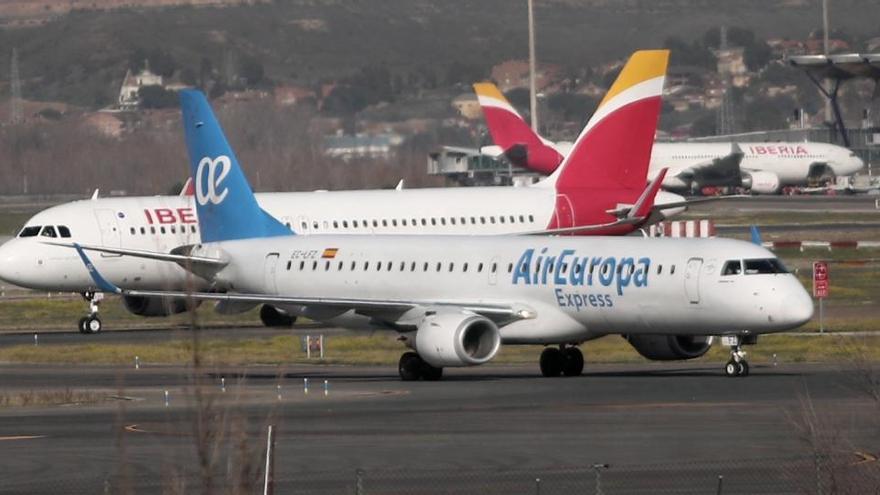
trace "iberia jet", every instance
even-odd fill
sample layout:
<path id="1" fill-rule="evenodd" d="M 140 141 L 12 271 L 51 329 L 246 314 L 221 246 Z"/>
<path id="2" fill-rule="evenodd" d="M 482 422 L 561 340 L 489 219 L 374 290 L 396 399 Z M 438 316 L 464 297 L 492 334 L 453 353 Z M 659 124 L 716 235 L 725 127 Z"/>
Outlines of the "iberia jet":
<path id="1" fill-rule="evenodd" d="M 661 50 L 635 52 L 598 112 L 593 116 L 564 164 L 550 178 L 530 187 L 487 187 L 288 193 L 267 193 L 256 195 L 261 207 L 299 235 L 338 233 L 355 234 L 504 234 L 515 233 L 624 234 L 683 210 L 686 204 L 680 196 L 658 190 L 646 178 L 669 52 Z M 232 165 L 219 158 L 194 169 L 194 196 L 98 198 L 51 207 L 30 219 L 16 237 L 0 247 L 0 278 L 16 285 L 43 290 L 81 292 L 90 300 L 91 315 L 80 320 L 80 329 L 87 334 L 101 329 L 91 279 L 73 252 L 38 242 L 49 238 L 111 248 L 171 253 L 178 247 L 212 239 L 200 231 L 192 201 L 220 200 L 222 185 Z M 179 266 L 159 260 L 132 259 L 106 252 L 95 260 L 104 275 L 132 288 L 146 289 L 183 288 L 193 283 L 205 289 L 205 280 L 194 280 Z M 184 300 L 168 301 L 156 298 L 125 296 L 124 304 L 132 313 L 144 316 L 162 316 L 187 310 Z M 266 325 L 289 324 L 291 318 L 267 304 L 260 312 Z M 214 138 L 226 142 L 222 132 Z"/>
<path id="2" fill-rule="evenodd" d="M 91 276 L 93 288 L 129 297 L 216 301 L 244 309 L 266 303 L 292 314 L 347 327 L 383 327 L 397 331 L 413 352 L 404 352 L 397 367 L 403 380 L 439 380 L 443 368 L 479 365 L 492 361 L 502 344 L 542 344 L 548 346 L 541 355 L 540 367 L 544 376 L 579 375 L 585 363 L 577 344 L 605 335 L 621 334 L 644 355 L 671 358 L 696 357 L 709 348 L 708 335 L 727 335 L 737 342 L 724 371 L 730 376 L 746 376 L 749 370 L 739 340 L 798 327 L 812 317 L 813 303 L 803 287 L 770 251 L 751 243 L 726 239 L 670 239 L 637 237 L 509 236 L 357 236 L 347 235 L 301 236 L 268 214 L 257 201 L 203 95 L 194 91 L 180 92 L 192 176 L 196 177 L 196 208 L 203 242 L 170 253 L 81 245 L 67 241 L 57 249 L 73 247 Z M 140 259 L 173 261 L 207 282 L 213 291 L 170 291 L 137 289 L 102 268 L 108 264 L 89 259 L 85 250 Z M 649 118 L 659 86 L 651 84 L 621 90 L 619 110 L 633 117 Z M 611 129 L 598 125 L 584 131 L 614 141 Z M 204 168 L 217 168 L 213 173 L 203 174 Z"/>
<path id="3" fill-rule="evenodd" d="M 805 186 L 813 179 L 825 176 L 849 176 L 862 169 L 865 163 L 850 150 L 836 145 L 812 142 L 774 143 L 748 142 L 738 143 L 699 143 L 689 142 L 667 143 L 659 142 L 654 144 L 648 177 L 653 179 L 664 167 L 669 169 L 663 181 L 663 188 L 676 191 L 695 191 L 704 186 L 742 186 L 757 194 L 773 194 L 790 185 Z M 552 174 L 572 148 L 572 143 L 549 141 L 533 131 L 494 84 L 486 82 L 473 85 L 495 146 L 483 147 L 483 153 L 496 157 L 503 155 L 517 165 L 544 174 Z"/>

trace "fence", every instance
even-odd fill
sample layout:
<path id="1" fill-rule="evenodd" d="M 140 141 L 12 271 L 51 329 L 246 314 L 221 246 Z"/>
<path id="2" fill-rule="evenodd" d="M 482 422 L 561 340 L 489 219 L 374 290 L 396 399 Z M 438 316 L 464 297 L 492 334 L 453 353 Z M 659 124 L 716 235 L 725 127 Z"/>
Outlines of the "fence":
<path id="1" fill-rule="evenodd" d="M 814 494 L 819 495 L 880 493 L 880 463 L 871 456 L 858 457 L 854 455 L 834 458 L 815 457 L 762 459 L 634 465 L 598 465 L 541 469 L 397 469 L 310 471 L 293 472 L 293 465 L 280 458 L 276 461 L 276 474 L 272 490 L 274 494 L 322 495 L 339 494 L 366 495 L 427 494 L 510 494 L 533 495 L 575 494 L 594 495 L 639 494 Z M 205 484 L 194 474 L 179 476 L 134 475 L 123 480 L 114 474 L 103 479 L 78 478 L 74 476 L 66 479 L 40 479 L 0 485 L 0 493 L 201 493 Z M 262 473 L 254 473 L 253 479 L 228 483 L 221 474 L 213 479 L 214 493 L 263 493 Z"/>

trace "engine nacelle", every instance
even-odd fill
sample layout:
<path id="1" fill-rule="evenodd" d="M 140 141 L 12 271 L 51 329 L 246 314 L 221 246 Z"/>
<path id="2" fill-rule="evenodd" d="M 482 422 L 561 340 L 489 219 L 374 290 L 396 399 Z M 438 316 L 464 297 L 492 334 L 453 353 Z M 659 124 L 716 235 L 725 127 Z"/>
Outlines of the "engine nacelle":
<path id="1" fill-rule="evenodd" d="M 629 343 L 636 349 L 639 354 L 648 359 L 662 361 L 694 359 L 704 355 L 712 345 L 713 337 L 707 336 L 663 335 L 650 335 L 640 334 L 626 336 Z"/>
<path id="2" fill-rule="evenodd" d="M 132 296 L 123 296 L 124 307 L 130 312 L 139 316 L 150 317 L 167 316 L 184 312 L 199 305 L 201 301 L 194 301 L 191 307 L 186 300 L 181 298 L 166 298 L 154 297 Z"/>
<path id="3" fill-rule="evenodd" d="M 436 367 L 459 367 L 483 364 L 494 358 L 500 348 L 501 340 L 499 329 L 493 321 L 477 314 L 462 312 L 440 312 L 427 315 L 420 324 L 413 340 L 409 344 L 429 364 Z"/>
<path id="4" fill-rule="evenodd" d="M 752 192 L 758 194 L 774 194 L 780 191 L 780 180 L 778 175 L 771 172 L 759 171 L 753 172 L 744 172 L 742 180 L 743 187 L 747 188 Z"/>

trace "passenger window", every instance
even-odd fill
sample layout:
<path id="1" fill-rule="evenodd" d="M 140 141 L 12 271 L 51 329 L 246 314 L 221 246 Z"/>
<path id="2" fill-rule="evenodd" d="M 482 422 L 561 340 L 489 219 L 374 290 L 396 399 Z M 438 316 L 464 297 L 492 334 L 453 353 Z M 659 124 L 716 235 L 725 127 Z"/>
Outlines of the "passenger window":
<path id="1" fill-rule="evenodd" d="M 507 272 L 510 273 L 512 273 L 513 265 L 513 263 L 509 263 L 508 266 Z"/>
<path id="2" fill-rule="evenodd" d="M 426 219 L 424 218 L 421 219 L 421 224 L 422 226 L 426 226 L 427 224 Z"/>
<path id="3" fill-rule="evenodd" d="M 472 224 L 476 224 L 476 220 L 475 217 L 470 217 L 470 223 Z"/>
<path id="4" fill-rule="evenodd" d="M 386 270 L 391 272 L 393 263 L 390 261 L 387 262 L 387 266 Z"/>
<path id="5" fill-rule="evenodd" d="M 490 222 L 491 224 L 495 224 L 496 221 L 494 216 L 491 216 L 490 218 Z"/>
<path id="6" fill-rule="evenodd" d="M 303 230 L 307 230 L 308 226 L 307 222 L 303 222 L 301 223 L 301 227 Z"/>
<path id="7" fill-rule="evenodd" d="M 426 272 L 427 272 L 428 268 L 428 262 L 425 262 L 423 266 L 423 271 Z"/>
<path id="8" fill-rule="evenodd" d="M 509 218 L 510 223 L 515 223 L 516 221 L 515 217 L 514 215 L 510 215 Z"/>
<path id="9" fill-rule="evenodd" d="M 468 263 L 464 263 L 463 266 L 463 272 L 467 272 L 468 270 Z"/>
<path id="10" fill-rule="evenodd" d="M 350 270 L 353 271 L 356 269 L 356 262 L 354 261 L 351 262 Z"/>
<path id="11" fill-rule="evenodd" d="M 345 219 L 342 223 L 343 227 L 344 228 L 348 229 L 348 223 Z"/>
<path id="12" fill-rule="evenodd" d="M 481 272 L 482 272 L 483 268 L 483 263 L 479 263 L 478 266 L 478 270 L 476 271 Z"/>
<path id="13" fill-rule="evenodd" d="M 173 225 L 169 227 L 171 228 L 170 229 L 172 234 L 176 234 L 176 227 L 177 226 Z M 289 223 L 288 226 L 289 228 Z"/>
<path id="14" fill-rule="evenodd" d="M 520 215 L 519 218 L 520 223 L 525 223 L 525 219 L 523 215 Z"/>
<path id="15" fill-rule="evenodd" d="M 378 227 L 378 221 L 374 219 L 372 222 L 374 228 L 377 227 Z"/>
<path id="16" fill-rule="evenodd" d="M 402 226 L 406 227 L 407 225 L 407 218 L 406 220 L 405 218 L 401 220 L 401 222 Z"/>
<path id="17" fill-rule="evenodd" d="M 146 230 L 145 227 L 140 227 L 140 232 L 143 236 L 144 235 L 146 234 Z"/>
<path id="18" fill-rule="evenodd" d="M 54 238 L 58 236 L 57 235 L 54 227 L 52 226 L 44 226 L 41 232 L 41 236 L 46 237 Z"/>
<path id="19" fill-rule="evenodd" d="M 670 275 L 674 275 L 675 269 L 675 265 L 672 265 L 670 268 Z"/>
<path id="20" fill-rule="evenodd" d="M 304 270 L 305 262 L 303 261 L 301 261 L 299 266 L 299 270 L 301 271 Z"/>
<path id="21" fill-rule="evenodd" d="M 314 221 L 313 224 L 313 229 L 318 229 L 319 227 L 319 223 L 316 221 Z"/>
<path id="22" fill-rule="evenodd" d="M 534 222 L 534 218 L 533 215 L 529 215 L 528 218 L 530 223 L 533 223 Z"/>
<path id="23" fill-rule="evenodd" d="M 333 227 L 334 229 L 338 229 L 339 226 L 338 221 L 334 220 L 333 223 Z"/>
<path id="24" fill-rule="evenodd" d="M 195 227 L 197 226 L 193 225 L 191 227 L 191 231 L 192 233 L 196 233 L 197 228 Z"/>
<path id="25" fill-rule="evenodd" d="M 19 237 L 33 237 L 38 235 L 41 229 L 41 226 L 32 226 L 23 228 L 19 234 Z"/>
<path id="26" fill-rule="evenodd" d="M 439 272 L 441 271 L 442 262 L 437 262 L 436 267 L 436 271 Z"/>
<path id="27" fill-rule="evenodd" d="M 404 271 L 405 267 L 405 262 L 401 261 L 399 271 Z"/>
<path id="28" fill-rule="evenodd" d="M 364 271 L 367 271 L 369 268 L 369 263 L 370 262 L 366 261 L 364 263 Z"/>
<path id="29" fill-rule="evenodd" d="M 161 234 L 166 234 L 166 230 L 164 226 L 160 227 Z"/>
<path id="30" fill-rule="evenodd" d="M 415 271 L 416 266 L 416 262 L 413 261 L 410 266 L 410 271 L 413 272 Z"/>
<path id="31" fill-rule="evenodd" d="M 130 234 L 133 235 L 136 233 L 136 229 L 133 227 L 131 227 L 130 230 Z"/>
<path id="32" fill-rule="evenodd" d="M 288 260 L 286 267 L 287 271 L 290 271 L 292 266 L 292 261 Z"/>
<path id="33" fill-rule="evenodd" d="M 481 224 L 485 224 L 486 222 L 485 217 L 480 217 L 480 222 Z"/>
<path id="34" fill-rule="evenodd" d="M 460 224 L 462 225 L 466 225 L 467 222 L 465 217 L 460 217 Z"/>
<path id="35" fill-rule="evenodd" d="M 387 227 L 388 225 L 388 223 L 386 219 L 383 219 L 382 221 L 382 225 L 383 227 Z"/>
<path id="36" fill-rule="evenodd" d="M 662 264 L 658 264 L 657 269 L 657 275 L 661 275 L 662 273 Z"/>
<path id="37" fill-rule="evenodd" d="M 456 218 L 454 217 L 450 217 L 450 221 L 451 225 L 456 225 Z"/>
<path id="38" fill-rule="evenodd" d="M 432 226 L 436 226 L 437 222 L 436 223 L 436 218 L 432 218 L 431 220 L 431 224 Z"/>
<path id="39" fill-rule="evenodd" d="M 396 219 L 392 219 L 392 226 L 397 227 L 397 221 Z"/>
<path id="40" fill-rule="evenodd" d="M 441 217 L 440 219 L 441 223 L 441 225 L 446 225 L 446 221 L 445 217 Z"/>
<path id="41" fill-rule="evenodd" d="M 505 218 L 504 216 L 500 216 L 499 218 L 499 222 L 503 224 L 504 222 L 505 224 Z"/>
<path id="42" fill-rule="evenodd" d="M 739 275 L 742 271 L 742 266 L 740 260 L 732 260 L 726 262 L 723 268 L 722 273 L 723 276 L 735 275 Z"/>
<path id="43" fill-rule="evenodd" d="M 343 262 L 341 261 L 338 262 L 337 270 L 340 271 L 343 269 Z"/>
<path id="44" fill-rule="evenodd" d="M 317 261 L 313 261 L 312 268 L 312 269 L 314 272 L 317 268 L 318 261 L 317 263 Z"/>
<path id="45" fill-rule="evenodd" d="M 497 269 L 497 263 L 493 263 L 491 267 L 491 271 L 492 273 L 496 273 Z"/>

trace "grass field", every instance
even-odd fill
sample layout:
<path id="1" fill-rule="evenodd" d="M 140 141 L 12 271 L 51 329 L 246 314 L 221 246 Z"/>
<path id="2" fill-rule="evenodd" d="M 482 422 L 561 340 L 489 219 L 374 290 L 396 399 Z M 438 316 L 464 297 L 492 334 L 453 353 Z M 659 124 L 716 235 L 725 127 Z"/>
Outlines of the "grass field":
<path id="1" fill-rule="evenodd" d="M 306 363 L 394 366 L 405 348 L 396 340 L 394 332 L 377 332 L 371 335 L 333 335 L 325 338 L 325 360 L 307 360 L 300 339 L 294 336 L 280 336 L 247 340 L 235 339 L 211 339 L 209 334 L 203 334 L 204 339 L 199 345 L 201 361 L 207 366 L 244 365 L 252 364 L 275 365 Z M 191 362 L 193 357 L 193 345 L 191 341 L 170 341 L 148 344 L 109 344 L 93 343 L 58 345 L 20 345 L 0 348 L 0 362 L 109 365 L 132 364 L 137 355 L 142 364 L 184 365 Z M 753 363 L 772 363 L 775 353 L 777 362 L 839 362 L 856 353 L 873 360 L 880 360 L 880 336 L 843 336 L 831 334 L 799 335 L 778 334 L 760 337 L 758 346 L 746 348 Z M 583 344 L 587 363 L 612 363 L 645 362 L 643 358 L 620 336 L 609 336 Z M 504 346 L 493 364 L 537 364 L 542 346 Z M 716 344 L 700 361 L 721 363 L 727 359 L 727 349 Z"/>

